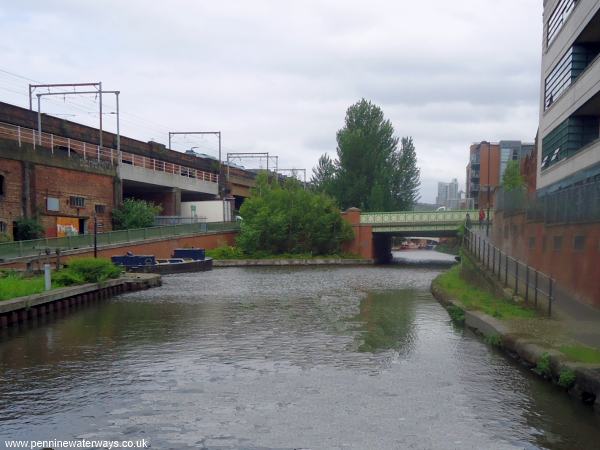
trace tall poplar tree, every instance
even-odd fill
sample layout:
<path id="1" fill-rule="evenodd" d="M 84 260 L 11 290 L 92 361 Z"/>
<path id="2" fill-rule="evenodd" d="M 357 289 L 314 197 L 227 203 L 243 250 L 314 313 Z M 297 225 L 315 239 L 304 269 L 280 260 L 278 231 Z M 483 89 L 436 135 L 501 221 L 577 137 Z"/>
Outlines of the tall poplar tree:
<path id="1" fill-rule="evenodd" d="M 412 138 L 408 137 L 402 138 L 400 150 L 398 147 L 398 138 L 394 136 L 394 129 L 390 121 L 384 117 L 383 111 L 371 102 L 363 99 L 347 109 L 344 127 L 337 132 L 337 159 L 333 162 L 325 154 L 319 159 L 319 163 L 313 170 L 313 183 L 316 189 L 334 197 L 343 209 L 355 206 L 367 211 L 411 210 L 419 197 L 420 173 L 417 163 L 415 148 Z"/>

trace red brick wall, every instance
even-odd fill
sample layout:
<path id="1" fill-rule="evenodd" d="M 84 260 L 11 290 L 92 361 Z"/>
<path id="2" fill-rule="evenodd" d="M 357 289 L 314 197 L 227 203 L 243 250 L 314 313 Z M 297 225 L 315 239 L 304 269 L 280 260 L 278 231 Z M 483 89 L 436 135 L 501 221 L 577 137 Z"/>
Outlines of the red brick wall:
<path id="1" fill-rule="evenodd" d="M 372 225 L 360 225 L 360 210 L 356 208 L 351 208 L 342 213 L 342 218 L 351 225 L 354 232 L 354 240 L 343 245 L 343 251 L 359 255 L 365 258 L 371 259 L 375 257 L 374 253 L 373 240 Z"/>
<path id="2" fill-rule="evenodd" d="M 0 197 L 0 222 L 4 222 L 7 227 L 7 232 L 11 237 L 13 232 L 12 227 L 13 221 L 22 216 L 23 212 L 21 207 L 22 187 L 23 182 L 22 177 L 22 169 L 21 162 L 7 159 L 0 159 L 0 176 L 4 177 L 2 190 L 3 194 Z"/>
<path id="3" fill-rule="evenodd" d="M 142 242 L 134 244 L 130 244 L 108 249 L 100 249 L 98 253 L 100 257 L 110 258 L 112 256 L 124 255 L 126 252 L 130 251 L 135 254 L 143 254 L 154 255 L 158 258 L 167 258 L 171 256 L 174 249 L 178 248 L 193 247 L 211 249 L 227 245 L 231 246 L 235 245 L 236 232 L 225 232 L 208 235 L 185 237 L 175 237 L 171 239 L 163 240 L 152 242 Z M 93 256 L 93 250 L 92 249 L 69 256 L 63 256 L 61 261 Z M 20 269 L 26 269 L 26 262 L 15 262 L 11 263 L 0 264 L 0 268 L 5 269 L 11 268 Z M 51 256 L 49 262 L 54 265 L 55 262 L 54 257 Z"/>
<path id="4" fill-rule="evenodd" d="M 494 217 L 493 240 L 496 245 L 508 254 L 553 277 L 562 288 L 568 290 L 577 300 L 600 307 L 600 227 L 596 224 L 545 225 L 538 222 L 527 222 L 524 214 L 505 216 L 501 213 L 496 213 Z M 574 246 L 575 236 L 585 236 L 585 242 L 582 250 L 576 250 Z M 559 249 L 554 248 L 555 237 L 561 239 L 562 243 Z"/>
<path id="5" fill-rule="evenodd" d="M 87 230 L 93 233 L 93 217 L 96 204 L 105 205 L 105 212 L 98 215 L 98 220 L 103 226 L 100 231 L 112 231 L 111 212 L 114 206 L 114 186 L 113 177 L 105 175 L 88 173 L 40 165 L 36 165 L 34 171 L 34 180 L 35 190 L 31 192 L 34 197 L 34 203 L 48 238 L 56 236 L 56 216 L 78 217 L 87 219 Z M 59 199 L 60 212 L 48 212 L 46 208 L 46 197 L 54 197 Z M 84 208 L 77 208 L 70 206 L 70 196 L 80 196 L 85 198 Z"/>

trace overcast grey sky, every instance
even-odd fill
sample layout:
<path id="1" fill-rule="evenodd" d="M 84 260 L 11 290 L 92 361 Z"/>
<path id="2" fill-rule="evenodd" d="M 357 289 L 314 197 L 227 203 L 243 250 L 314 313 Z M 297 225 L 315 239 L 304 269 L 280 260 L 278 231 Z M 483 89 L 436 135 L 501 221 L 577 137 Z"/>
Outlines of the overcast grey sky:
<path id="1" fill-rule="evenodd" d="M 136 138 L 167 143 L 167 131 L 221 129 L 225 151 L 266 151 L 279 156 L 280 166 L 312 169 L 321 153 L 335 154 L 335 133 L 343 124 L 346 107 L 363 97 L 381 106 L 399 136 L 413 135 L 422 172 L 422 201 L 434 202 L 438 182 L 456 177 L 463 187 L 469 143 L 482 140 L 517 139 L 532 141 L 537 130 L 540 65 L 542 0 L 531 0 L 335 1 L 244 0 L 236 1 L 141 1 L 21 0 L 0 5 L 0 70 L 46 83 L 102 81 L 104 89 L 121 90 L 122 134 Z M 84 123 L 97 124 L 95 99 L 83 98 L 44 100 L 43 111 Z M 28 80 L 0 71 L 0 100 L 26 106 Z M 175 139 L 173 147 L 181 151 L 193 145 L 216 156 L 215 139 Z M 115 130 L 113 116 L 106 119 L 108 129 Z M 115 100 L 108 98 L 106 111 Z"/>

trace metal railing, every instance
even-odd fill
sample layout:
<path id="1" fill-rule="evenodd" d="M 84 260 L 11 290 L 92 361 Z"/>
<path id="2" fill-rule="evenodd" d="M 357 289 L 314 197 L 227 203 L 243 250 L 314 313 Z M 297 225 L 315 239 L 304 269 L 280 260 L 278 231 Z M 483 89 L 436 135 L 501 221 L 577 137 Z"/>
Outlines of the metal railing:
<path id="1" fill-rule="evenodd" d="M 97 234 L 97 244 L 99 249 L 105 246 L 116 244 L 138 242 L 150 239 L 191 234 L 198 234 L 222 231 L 239 231 L 239 224 L 232 222 L 214 222 L 212 223 L 196 223 L 114 231 Z M 47 252 L 54 253 L 58 250 L 62 252 L 79 249 L 91 249 L 94 245 L 94 234 L 84 234 L 57 238 L 50 238 L 0 243 L 0 261 L 24 257 L 34 257 L 42 255 Z"/>
<path id="2" fill-rule="evenodd" d="M 506 191 L 499 189 L 497 193 L 496 209 L 509 215 L 513 214 L 526 213 L 528 220 L 543 222 L 547 224 L 596 222 L 600 220 L 600 180 L 575 186 L 539 196 L 534 195 L 530 196 L 523 190 Z"/>
<path id="3" fill-rule="evenodd" d="M 501 251 L 482 236 L 471 229 L 466 229 L 464 239 L 464 244 L 467 250 L 506 287 L 513 289 L 514 294 L 523 297 L 527 305 L 531 304 L 536 308 L 542 308 L 547 309 L 548 315 L 551 316 L 555 294 L 556 284 L 553 278 L 518 260 Z"/>
<path id="4" fill-rule="evenodd" d="M 0 137 L 17 141 L 20 148 L 24 143 L 32 145 L 34 149 L 41 148 L 54 154 L 61 155 L 71 158 L 78 158 L 83 160 L 108 162 L 113 165 L 126 164 L 136 167 L 140 167 L 150 170 L 168 173 L 209 182 L 218 183 L 218 174 L 207 172 L 193 168 L 123 151 L 118 154 L 117 150 L 44 132 L 40 135 L 37 130 L 0 122 Z"/>

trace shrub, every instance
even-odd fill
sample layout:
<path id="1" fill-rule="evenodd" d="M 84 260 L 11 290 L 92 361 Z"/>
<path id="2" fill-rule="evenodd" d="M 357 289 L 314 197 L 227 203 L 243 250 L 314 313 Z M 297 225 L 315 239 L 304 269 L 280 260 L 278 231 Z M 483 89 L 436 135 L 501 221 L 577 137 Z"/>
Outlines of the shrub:
<path id="1" fill-rule="evenodd" d="M 70 261 L 66 270 L 72 273 L 71 278 L 80 277 L 84 282 L 93 283 L 102 281 L 120 276 L 121 269 L 114 265 L 109 259 L 82 258 Z"/>
<path id="2" fill-rule="evenodd" d="M 353 239 L 352 227 L 343 219 L 333 200 L 323 194 L 317 194 L 303 188 L 297 181 L 289 179 L 281 186 L 278 181 L 269 180 L 266 174 L 260 174 L 250 197 L 241 206 L 240 213 L 243 219 L 236 243 L 241 250 L 248 255 L 253 256 L 260 253 L 270 255 L 291 254 L 329 255 L 341 251 L 343 243 Z"/>
<path id="3" fill-rule="evenodd" d="M 81 284 L 85 283 L 83 277 L 79 274 L 69 269 L 64 269 L 54 273 L 52 277 L 52 282 L 58 286 L 69 286 L 74 285 Z"/>
<path id="4" fill-rule="evenodd" d="M 36 219 L 30 218 L 20 218 L 15 221 L 14 236 L 14 241 L 30 240 L 37 239 L 43 237 L 43 228 L 41 224 Z"/>
<path id="5" fill-rule="evenodd" d="M 123 204 L 120 207 L 113 210 L 113 217 L 114 227 L 116 230 L 123 229 L 128 229 L 152 227 L 154 223 L 155 216 L 159 214 L 162 208 L 154 204 L 154 203 L 136 199 L 129 198 L 124 200 Z"/>
<path id="6" fill-rule="evenodd" d="M 576 378 L 576 376 L 572 369 L 566 368 L 561 369 L 559 376 L 558 385 L 564 388 L 569 389 L 574 385 Z"/>
<path id="7" fill-rule="evenodd" d="M 456 324 L 461 325 L 463 325 L 465 321 L 465 314 L 463 309 L 454 305 L 450 305 L 447 309 L 452 321 Z"/>
<path id="8" fill-rule="evenodd" d="M 550 355 L 546 352 L 544 352 L 538 361 L 536 366 L 534 370 L 537 374 L 546 378 L 551 378 Z"/>
<path id="9" fill-rule="evenodd" d="M 0 234 L 0 243 L 7 242 L 13 241 L 12 240 L 11 236 L 8 233 L 2 232 Z"/>

